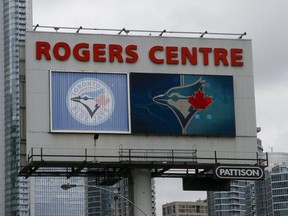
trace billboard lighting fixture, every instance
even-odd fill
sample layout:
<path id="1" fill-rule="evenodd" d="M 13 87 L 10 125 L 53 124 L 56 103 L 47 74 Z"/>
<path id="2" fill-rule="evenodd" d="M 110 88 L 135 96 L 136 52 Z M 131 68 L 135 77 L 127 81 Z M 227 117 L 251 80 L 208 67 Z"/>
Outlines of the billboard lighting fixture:
<path id="1" fill-rule="evenodd" d="M 239 39 L 242 39 L 243 35 L 244 36 L 248 34 L 245 32 L 244 33 L 240 35 Z"/>
<path id="2" fill-rule="evenodd" d="M 167 31 L 165 29 L 158 35 L 161 36 Z"/>
<path id="3" fill-rule="evenodd" d="M 34 25 L 33 31 L 37 31 L 36 30 L 39 26 L 39 25 L 38 23 L 35 27 Z"/>
<path id="4" fill-rule="evenodd" d="M 96 147 L 97 141 L 99 137 L 99 134 L 95 134 L 94 137 L 94 162 L 97 162 L 96 151 Z"/>
<path id="5" fill-rule="evenodd" d="M 61 28 L 61 30 L 74 30 L 77 32 L 75 33 L 80 33 L 80 30 L 95 31 L 102 31 L 115 32 L 119 35 L 123 32 L 127 33 L 126 34 L 130 33 L 130 35 L 134 33 L 148 33 L 151 37 L 152 33 L 156 33 L 160 35 L 157 36 L 161 36 L 165 33 L 170 34 L 177 34 L 200 35 L 201 39 L 204 35 L 208 34 L 212 36 L 212 35 L 229 36 L 237 36 L 237 39 L 242 39 L 246 34 L 247 36 L 246 32 L 242 33 L 219 33 L 204 31 L 206 32 L 200 32 L 180 31 L 168 31 L 164 29 L 165 30 L 132 30 L 128 30 L 124 28 L 120 29 L 112 29 L 92 28 L 83 28 L 82 26 L 78 27 L 61 27 L 48 26 L 44 26 L 37 24 L 38 25 L 33 25 L 33 31 L 36 31 L 36 29 L 43 28 L 53 29 L 57 28 L 58 31 Z"/>
<path id="6" fill-rule="evenodd" d="M 118 34 L 119 36 L 123 31 L 124 33 L 125 31 L 126 35 L 131 31 L 124 29 L 126 28 L 124 28 L 120 30 Z"/>
<path id="7" fill-rule="evenodd" d="M 95 142 L 99 137 L 99 134 L 95 134 L 94 137 Z"/>
<path id="8" fill-rule="evenodd" d="M 208 31 L 205 31 L 205 32 L 201 34 L 200 38 L 203 38 L 206 33 L 207 35 Z"/>
<path id="9" fill-rule="evenodd" d="M 81 26 L 77 29 L 76 33 L 80 33 L 79 32 L 82 28 L 82 26 Z"/>
<path id="10" fill-rule="evenodd" d="M 59 29 L 59 27 L 54 27 L 54 31 L 55 29 L 56 33 Z"/>

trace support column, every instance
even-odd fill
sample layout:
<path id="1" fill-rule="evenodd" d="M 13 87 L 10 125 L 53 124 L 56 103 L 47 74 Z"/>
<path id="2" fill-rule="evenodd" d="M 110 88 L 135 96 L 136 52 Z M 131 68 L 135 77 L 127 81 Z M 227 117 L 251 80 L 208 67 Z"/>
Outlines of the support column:
<path id="1" fill-rule="evenodd" d="M 129 215 L 138 216 L 152 216 L 152 202 L 151 181 L 151 173 L 150 169 L 132 169 L 131 171 L 130 169 L 129 186 L 129 192 L 130 200 L 135 203 L 134 209 L 133 207 L 134 211 L 133 213 Z"/>

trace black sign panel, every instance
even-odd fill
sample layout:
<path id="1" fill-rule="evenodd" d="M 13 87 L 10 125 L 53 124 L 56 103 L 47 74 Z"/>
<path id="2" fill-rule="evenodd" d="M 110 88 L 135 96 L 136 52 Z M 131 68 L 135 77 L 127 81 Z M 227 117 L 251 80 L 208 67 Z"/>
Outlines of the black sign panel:
<path id="1" fill-rule="evenodd" d="M 213 178 L 213 175 L 204 177 L 202 176 L 200 177 L 196 175 L 197 176 L 191 177 L 186 177 L 182 178 L 183 186 L 183 190 L 186 191 L 229 191 L 230 189 L 230 180 L 228 179 L 217 179 Z"/>

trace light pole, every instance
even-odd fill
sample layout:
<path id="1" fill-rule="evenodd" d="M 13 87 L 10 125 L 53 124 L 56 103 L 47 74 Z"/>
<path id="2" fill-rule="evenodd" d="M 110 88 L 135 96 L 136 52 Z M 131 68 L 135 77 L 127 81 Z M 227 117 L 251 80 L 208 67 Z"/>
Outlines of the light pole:
<path id="1" fill-rule="evenodd" d="M 66 190 L 76 187 L 96 188 L 101 190 L 106 191 L 110 193 L 113 193 L 117 198 L 117 196 L 120 197 L 125 200 L 131 204 L 143 214 L 143 215 L 148 216 L 146 213 L 133 202 L 124 196 L 119 193 L 118 192 L 117 190 L 115 191 L 110 190 L 106 188 L 95 185 L 86 185 L 82 184 L 84 185 L 78 184 L 80 185 L 76 184 L 65 184 L 61 185 L 61 187 L 63 190 Z M 116 216 L 118 213 L 117 211 Z M 116 209 L 116 206 L 115 207 Z"/>

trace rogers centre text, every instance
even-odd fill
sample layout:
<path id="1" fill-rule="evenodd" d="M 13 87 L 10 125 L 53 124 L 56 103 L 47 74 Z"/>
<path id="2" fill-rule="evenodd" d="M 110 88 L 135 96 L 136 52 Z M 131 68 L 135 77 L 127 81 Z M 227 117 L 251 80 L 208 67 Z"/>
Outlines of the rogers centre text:
<path id="1" fill-rule="evenodd" d="M 91 61 L 98 62 L 107 62 L 114 63 L 112 62 L 125 63 L 136 63 L 139 59 L 138 46 L 134 44 L 125 45 L 125 46 L 118 44 L 104 44 L 96 43 L 92 44 L 86 43 L 78 43 L 72 46 L 65 42 L 58 42 L 54 44 L 44 41 L 36 41 L 36 60 L 45 60 L 49 61 L 53 58 L 60 61 L 66 61 L 72 58 L 81 62 L 87 62 Z M 147 55 L 152 63 L 157 64 L 161 64 L 176 65 L 180 64 L 185 65 L 202 65 L 206 66 L 210 65 L 240 67 L 244 66 L 243 57 L 243 48 L 228 48 L 196 47 L 189 47 L 167 46 L 156 45 L 149 48 L 148 49 Z"/>

